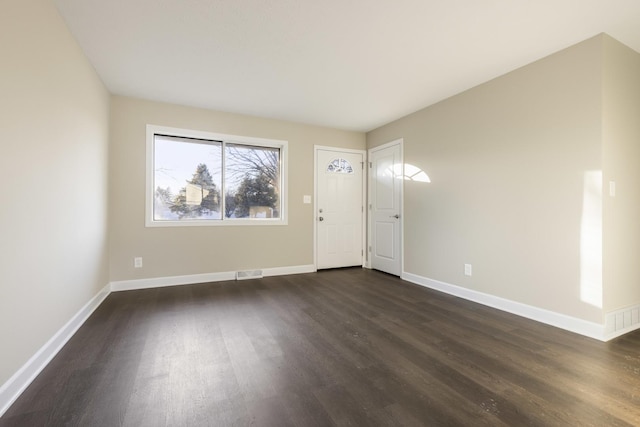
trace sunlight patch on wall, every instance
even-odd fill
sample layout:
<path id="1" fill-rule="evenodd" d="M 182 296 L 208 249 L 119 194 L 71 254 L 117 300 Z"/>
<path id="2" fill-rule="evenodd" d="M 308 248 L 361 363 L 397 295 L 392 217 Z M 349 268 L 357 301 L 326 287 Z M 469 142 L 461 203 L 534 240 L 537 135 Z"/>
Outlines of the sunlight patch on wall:
<path id="1" fill-rule="evenodd" d="M 582 301 L 602 309 L 603 290 L 602 275 L 602 171 L 586 171 L 584 175 L 583 202 L 580 236 L 580 296 Z"/>
<path id="2" fill-rule="evenodd" d="M 392 174 L 396 177 L 408 181 L 423 182 L 430 183 L 431 181 L 428 175 L 424 171 L 417 167 L 411 164 L 404 164 L 404 169 L 402 164 L 394 164 Z"/>

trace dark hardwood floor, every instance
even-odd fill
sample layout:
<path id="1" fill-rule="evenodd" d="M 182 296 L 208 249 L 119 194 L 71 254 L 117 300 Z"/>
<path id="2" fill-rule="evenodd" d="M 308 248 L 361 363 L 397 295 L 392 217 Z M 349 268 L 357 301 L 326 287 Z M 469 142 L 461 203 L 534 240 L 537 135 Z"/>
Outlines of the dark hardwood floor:
<path id="1" fill-rule="evenodd" d="M 235 282 L 227 282 L 112 293 L 1 419 L 0 426 L 333 426 L 429 426 L 524 425 L 617 426 L 640 425 L 640 330 L 606 344 L 411 284 L 381 273 L 357 268 Z"/>

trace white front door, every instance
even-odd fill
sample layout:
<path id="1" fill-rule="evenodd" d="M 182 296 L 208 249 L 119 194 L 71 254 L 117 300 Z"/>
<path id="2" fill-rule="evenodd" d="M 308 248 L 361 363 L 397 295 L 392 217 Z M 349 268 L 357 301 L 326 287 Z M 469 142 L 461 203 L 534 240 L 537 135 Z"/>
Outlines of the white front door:
<path id="1" fill-rule="evenodd" d="M 317 194 L 315 218 L 316 222 L 317 256 L 317 269 L 363 265 L 363 172 L 364 152 L 351 150 L 343 151 L 336 149 L 316 147 L 316 172 Z"/>
<path id="2" fill-rule="evenodd" d="M 397 276 L 401 275 L 401 227 L 402 221 L 401 202 L 401 190 L 403 171 L 403 164 L 401 156 L 401 139 L 373 149 L 369 150 L 370 171 L 369 176 L 370 226 L 371 237 L 370 246 L 370 253 L 371 267 Z"/>

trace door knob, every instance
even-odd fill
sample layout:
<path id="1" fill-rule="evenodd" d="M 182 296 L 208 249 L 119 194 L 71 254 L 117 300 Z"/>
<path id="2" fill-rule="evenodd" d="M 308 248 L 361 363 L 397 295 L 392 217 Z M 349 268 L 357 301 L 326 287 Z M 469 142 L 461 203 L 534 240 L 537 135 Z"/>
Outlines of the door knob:
<path id="1" fill-rule="evenodd" d="M 325 219 L 323 217 L 319 217 L 319 221 L 323 221 Z"/>
<path id="2" fill-rule="evenodd" d="M 397 214 L 393 215 L 389 217 L 392 218 L 399 219 L 399 215 Z"/>

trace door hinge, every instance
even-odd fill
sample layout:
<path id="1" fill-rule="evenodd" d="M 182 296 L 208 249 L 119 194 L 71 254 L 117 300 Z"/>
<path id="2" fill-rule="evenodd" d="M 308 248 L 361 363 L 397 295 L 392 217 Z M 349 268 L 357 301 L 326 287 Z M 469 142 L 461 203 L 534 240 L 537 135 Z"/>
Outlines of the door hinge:
<path id="1" fill-rule="evenodd" d="M 372 162 L 369 162 L 369 168 L 372 168 Z"/>
<path id="2" fill-rule="evenodd" d="M 363 250 L 361 250 L 361 256 L 364 256 Z"/>
<path id="3" fill-rule="evenodd" d="M 368 248 L 369 253 L 370 252 L 372 251 L 372 247 L 370 245 Z"/>

